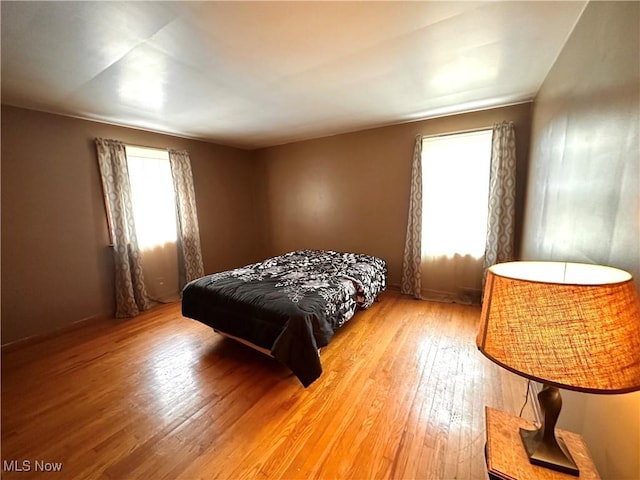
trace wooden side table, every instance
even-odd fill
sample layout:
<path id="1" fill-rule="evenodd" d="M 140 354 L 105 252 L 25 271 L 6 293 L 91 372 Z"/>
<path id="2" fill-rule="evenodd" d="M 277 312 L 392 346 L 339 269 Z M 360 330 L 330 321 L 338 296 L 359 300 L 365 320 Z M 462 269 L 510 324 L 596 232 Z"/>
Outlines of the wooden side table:
<path id="1" fill-rule="evenodd" d="M 556 435 L 564 440 L 580 472 L 578 477 L 531 464 L 528 459 L 519 434 L 519 428 L 534 429 L 533 423 L 525 419 L 507 414 L 485 406 L 487 440 L 486 451 L 487 468 L 490 480 L 530 480 L 534 479 L 549 480 L 587 480 L 600 479 L 599 475 L 583 440 L 580 435 L 562 430 L 556 429 Z"/>

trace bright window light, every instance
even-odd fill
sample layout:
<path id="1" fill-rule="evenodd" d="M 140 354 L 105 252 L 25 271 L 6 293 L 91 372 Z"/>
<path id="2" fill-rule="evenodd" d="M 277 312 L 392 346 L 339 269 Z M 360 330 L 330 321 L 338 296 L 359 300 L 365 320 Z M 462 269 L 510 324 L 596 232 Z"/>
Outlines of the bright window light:
<path id="1" fill-rule="evenodd" d="M 138 147 L 126 146 L 127 158 L 132 195 L 132 202 L 134 218 L 139 246 L 143 250 L 161 246 L 169 242 L 177 242 L 177 229 L 175 203 L 175 196 L 169 160 L 168 152 L 164 150 Z"/>
<path id="2" fill-rule="evenodd" d="M 457 254 L 463 256 L 469 255 L 475 258 L 482 258 L 485 249 L 492 135 L 491 130 L 424 138 L 422 154 L 423 204 L 422 233 L 422 257 L 452 257 Z"/>

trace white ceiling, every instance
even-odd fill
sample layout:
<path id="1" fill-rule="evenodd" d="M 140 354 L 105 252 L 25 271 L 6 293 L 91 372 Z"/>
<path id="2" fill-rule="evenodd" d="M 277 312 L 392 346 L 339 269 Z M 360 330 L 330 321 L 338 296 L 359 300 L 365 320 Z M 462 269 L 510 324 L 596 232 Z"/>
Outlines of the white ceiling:
<path id="1" fill-rule="evenodd" d="M 535 95 L 587 3 L 583 2 L 84 2 L 1 2 L 2 103 L 201 139 L 247 148 L 254 148 L 390 124 L 531 100 Z"/>

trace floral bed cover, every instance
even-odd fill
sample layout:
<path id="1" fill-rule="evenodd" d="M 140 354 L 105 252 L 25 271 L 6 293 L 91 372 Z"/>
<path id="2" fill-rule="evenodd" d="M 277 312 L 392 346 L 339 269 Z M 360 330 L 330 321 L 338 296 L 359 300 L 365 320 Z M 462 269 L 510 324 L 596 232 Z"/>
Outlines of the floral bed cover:
<path id="1" fill-rule="evenodd" d="M 184 316 L 197 320 L 217 330 L 246 340 L 267 350 L 294 373 L 305 387 L 320 377 L 322 370 L 318 350 L 328 344 L 336 330 L 352 317 L 357 309 L 369 308 L 386 285 L 386 262 L 380 258 L 363 254 L 318 250 L 298 250 L 251 265 L 206 276 L 188 283 L 183 290 L 182 311 Z"/>

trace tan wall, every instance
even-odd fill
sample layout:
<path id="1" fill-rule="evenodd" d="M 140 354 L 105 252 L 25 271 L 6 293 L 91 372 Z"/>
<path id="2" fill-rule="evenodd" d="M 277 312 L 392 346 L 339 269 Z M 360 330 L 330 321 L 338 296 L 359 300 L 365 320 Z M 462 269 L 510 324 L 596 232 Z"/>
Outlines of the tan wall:
<path id="1" fill-rule="evenodd" d="M 595 2 L 589 4 L 552 70 L 546 79 L 535 102 L 528 194 L 523 242 L 523 257 L 535 259 L 560 259 L 605 264 L 625 269 L 640 279 L 640 39 L 639 3 L 635 2 Z"/>
<path id="2" fill-rule="evenodd" d="M 543 85 L 534 104 L 529 181 L 523 237 L 523 258 L 568 260 L 611 265 L 630 271 L 640 288 L 640 111 L 640 4 L 636 2 L 594 2 L 589 4 Z M 608 397 L 567 392 L 560 421 L 565 428 L 583 433 L 602 476 L 611 479 L 640 479 L 640 393 Z"/>
<path id="3" fill-rule="evenodd" d="M 250 152 L 164 135 L 4 106 L 1 119 L 2 143 L 1 201 L 2 215 L 2 343 L 54 330 L 72 322 L 92 317 L 113 314 L 113 269 L 94 143 L 94 138 L 99 136 L 152 147 L 186 149 L 191 155 L 200 225 L 205 271 L 213 272 L 254 261 L 261 256 L 259 224 L 255 209 L 257 177 Z"/>
<path id="4" fill-rule="evenodd" d="M 518 135 L 519 186 L 525 183 L 530 103 L 505 108 L 376 129 L 251 152 L 159 134 L 6 106 L 2 106 L 2 343 L 50 331 L 75 321 L 113 312 L 113 271 L 93 139 L 100 136 L 153 147 L 187 149 L 191 156 L 199 214 L 205 271 L 214 272 L 249 263 L 273 254 L 304 247 L 359 251 L 381 256 L 389 262 L 389 283 L 399 285 L 402 253 L 407 216 L 410 169 L 414 136 L 485 127 L 503 119 L 515 121 Z M 520 194 L 519 213 L 523 202 Z"/>
<path id="5" fill-rule="evenodd" d="M 387 261 L 389 268 L 388 280 L 391 285 L 399 285 L 409 202 L 410 175 L 415 136 L 452 132 L 491 126 L 495 122 L 507 120 L 516 122 L 518 175 L 517 217 L 521 220 L 524 200 L 529 144 L 531 103 L 368 130 L 263 149 L 258 151 L 265 192 L 264 217 L 268 220 L 267 247 L 270 254 L 277 254 L 300 248 L 318 248 L 361 252 L 380 256 Z"/>

